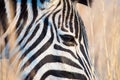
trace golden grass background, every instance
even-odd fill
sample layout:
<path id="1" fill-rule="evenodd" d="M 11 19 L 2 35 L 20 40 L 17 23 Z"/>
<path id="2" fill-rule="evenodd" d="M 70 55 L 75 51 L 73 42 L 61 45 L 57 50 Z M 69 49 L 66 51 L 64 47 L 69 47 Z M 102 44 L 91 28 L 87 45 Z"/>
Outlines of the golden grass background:
<path id="1" fill-rule="evenodd" d="M 78 8 L 81 16 L 83 20 L 86 27 L 88 37 L 89 45 L 89 50 L 92 61 L 95 68 L 96 72 L 97 75 L 99 80 L 119 80 L 120 78 L 120 0 L 94 0 L 92 8 L 89 8 L 82 5 L 78 5 Z"/>
<path id="2" fill-rule="evenodd" d="M 119 80 L 120 78 L 120 0 L 94 0 L 92 7 L 93 8 L 89 8 L 87 7 L 82 5 L 78 5 L 78 9 L 86 27 L 87 35 L 88 35 L 89 47 L 89 53 L 93 64 L 95 68 L 96 72 L 97 75 L 99 80 Z M 8 61 L 4 59 L 2 60 L 4 61 L 0 62 L 0 72 L 4 73 L 2 74 L 0 74 L 0 80 L 15 80 L 13 72 L 14 73 L 11 69 L 11 68 L 6 67 L 9 65 L 5 63 Z M 9 79 L 5 76 L 10 75 L 10 77 Z M 5 73 L 7 72 L 8 74 Z"/>

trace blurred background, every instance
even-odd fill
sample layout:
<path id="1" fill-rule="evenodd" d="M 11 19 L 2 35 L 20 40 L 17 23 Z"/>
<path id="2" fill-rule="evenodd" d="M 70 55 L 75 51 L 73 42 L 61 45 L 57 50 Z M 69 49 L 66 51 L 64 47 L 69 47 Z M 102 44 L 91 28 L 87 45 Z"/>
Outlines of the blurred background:
<path id="1" fill-rule="evenodd" d="M 95 68 L 96 73 L 99 79 L 100 80 L 120 80 L 120 0 L 93 0 L 93 4 L 91 8 L 87 7 L 83 5 L 78 4 L 77 7 L 81 16 L 86 27 L 87 35 L 88 35 L 89 47 L 89 53 L 93 64 Z"/>

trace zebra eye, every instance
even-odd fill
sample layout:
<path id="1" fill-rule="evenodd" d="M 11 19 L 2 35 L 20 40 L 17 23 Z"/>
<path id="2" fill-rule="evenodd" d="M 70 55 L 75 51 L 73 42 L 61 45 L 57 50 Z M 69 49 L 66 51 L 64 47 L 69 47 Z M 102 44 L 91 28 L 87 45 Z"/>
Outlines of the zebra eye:
<path id="1" fill-rule="evenodd" d="M 74 46 L 76 44 L 75 39 L 73 36 L 69 35 L 60 35 L 61 39 L 63 40 L 63 44 L 64 44 L 68 46 Z"/>

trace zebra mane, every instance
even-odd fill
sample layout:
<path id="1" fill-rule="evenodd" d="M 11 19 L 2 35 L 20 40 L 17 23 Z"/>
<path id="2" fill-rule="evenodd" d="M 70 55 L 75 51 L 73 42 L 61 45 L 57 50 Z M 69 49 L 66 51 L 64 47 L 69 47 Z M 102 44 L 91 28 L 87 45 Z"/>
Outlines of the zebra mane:
<path id="1" fill-rule="evenodd" d="M 91 7 L 93 0 L 72 0 L 75 2 L 86 5 L 86 6 L 90 6 Z"/>

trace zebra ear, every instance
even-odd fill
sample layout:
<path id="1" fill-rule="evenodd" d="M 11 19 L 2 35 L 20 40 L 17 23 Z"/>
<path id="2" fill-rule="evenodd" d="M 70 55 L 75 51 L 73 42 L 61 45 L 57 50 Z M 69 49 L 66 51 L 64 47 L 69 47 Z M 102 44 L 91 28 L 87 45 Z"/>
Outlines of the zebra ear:
<path id="1" fill-rule="evenodd" d="M 91 6 L 92 5 L 92 1 L 94 0 L 72 0 L 74 1 L 78 3 L 79 3 L 83 4 L 87 6 Z"/>

